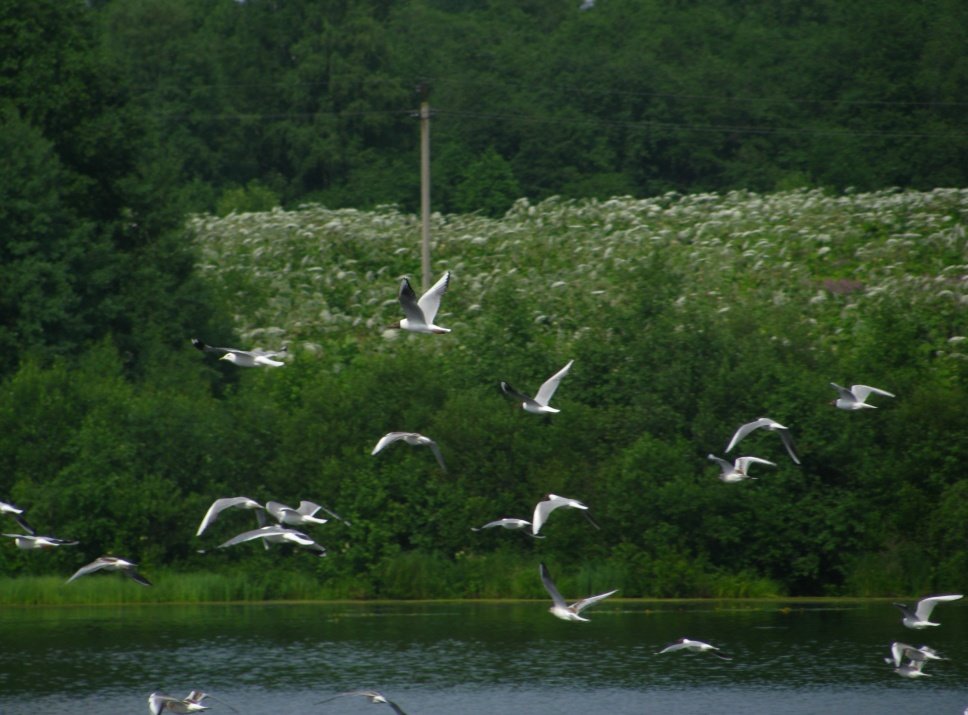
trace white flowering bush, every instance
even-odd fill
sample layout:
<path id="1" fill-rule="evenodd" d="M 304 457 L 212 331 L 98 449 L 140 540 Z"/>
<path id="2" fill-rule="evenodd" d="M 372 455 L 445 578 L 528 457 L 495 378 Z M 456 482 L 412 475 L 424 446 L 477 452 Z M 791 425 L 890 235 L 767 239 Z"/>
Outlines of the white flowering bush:
<path id="1" fill-rule="evenodd" d="M 824 342 L 851 335 L 868 312 L 884 306 L 926 311 L 932 324 L 924 336 L 936 354 L 964 359 L 963 315 L 968 306 L 968 245 L 965 235 L 968 189 L 938 189 L 928 192 L 894 190 L 833 196 L 817 189 L 776 193 L 672 194 L 647 199 L 615 198 L 607 201 L 550 199 L 535 205 L 520 199 L 501 220 L 472 215 L 432 216 L 433 275 L 449 270 L 454 274 L 439 322 L 455 329 L 453 340 L 460 341 L 473 332 L 489 296 L 502 291 L 521 297 L 537 332 L 551 332 L 564 343 L 598 320 L 604 311 L 636 294 L 656 256 L 681 278 L 681 291 L 670 299 L 680 309 L 696 306 L 722 313 L 757 304 L 796 304 L 801 320 L 822 325 Z M 346 332 L 373 338 L 371 349 L 381 349 L 383 328 L 401 316 L 395 293 L 403 275 L 419 283 L 420 227 L 418 218 L 387 206 L 371 212 L 307 205 L 295 210 L 194 217 L 189 223 L 198 251 L 198 267 L 233 308 L 237 328 L 244 342 L 300 345 L 315 350 L 331 336 Z"/>

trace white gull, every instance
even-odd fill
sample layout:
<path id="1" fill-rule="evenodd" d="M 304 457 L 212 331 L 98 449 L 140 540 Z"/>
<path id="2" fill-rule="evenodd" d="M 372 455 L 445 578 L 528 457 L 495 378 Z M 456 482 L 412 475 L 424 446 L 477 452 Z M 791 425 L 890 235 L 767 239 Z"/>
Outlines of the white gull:
<path id="1" fill-rule="evenodd" d="M 590 620 L 579 615 L 583 610 L 616 593 L 617 589 L 604 593 L 584 598 L 569 605 L 557 589 L 544 563 L 539 563 L 539 569 L 540 577 L 545 588 L 551 597 L 554 605 L 549 609 L 553 615 L 562 620 L 586 622 Z"/>
<path id="2" fill-rule="evenodd" d="M 570 360 L 564 367 L 549 378 L 541 385 L 537 393 L 533 398 L 513 388 L 509 383 L 502 381 L 500 385 L 502 391 L 506 394 L 522 401 L 521 406 L 525 411 L 536 414 L 558 413 L 560 410 L 550 407 L 549 403 L 563 377 L 569 372 L 574 360 Z"/>

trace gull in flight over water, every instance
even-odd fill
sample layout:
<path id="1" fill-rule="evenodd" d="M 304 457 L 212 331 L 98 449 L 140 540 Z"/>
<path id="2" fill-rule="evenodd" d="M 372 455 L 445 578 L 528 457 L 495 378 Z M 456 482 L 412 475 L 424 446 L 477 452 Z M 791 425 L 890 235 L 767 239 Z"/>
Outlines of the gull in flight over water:
<path id="1" fill-rule="evenodd" d="M 79 541 L 70 541 L 48 536 L 43 536 L 32 534 L 12 534 L 6 533 L 2 536 L 13 538 L 18 549 L 25 550 L 52 549 L 61 546 L 68 546 L 77 545 Z"/>
<path id="2" fill-rule="evenodd" d="M 720 652 L 719 648 L 703 641 L 694 640 L 684 637 L 667 646 L 657 653 L 656 655 L 683 650 L 700 653 L 709 653 L 724 660 L 732 660 L 732 658 Z"/>
<path id="3" fill-rule="evenodd" d="M 522 401 L 521 406 L 525 411 L 536 414 L 546 414 L 557 413 L 561 410 L 550 407 L 549 403 L 563 378 L 569 372 L 574 360 L 570 360 L 564 367 L 549 378 L 541 385 L 537 393 L 533 398 L 513 388 L 509 383 L 502 381 L 499 386 L 504 394 Z"/>
<path id="4" fill-rule="evenodd" d="M 240 367 L 258 367 L 262 366 L 273 367 L 285 366 L 285 363 L 280 360 L 272 359 L 283 357 L 287 354 L 286 346 L 277 351 L 258 349 L 248 351 L 233 348 L 213 347 L 196 338 L 192 338 L 192 343 L 195 348 L 204 352 L 221 353 L 220 359 L 228 361 Z"/>
<path id="5" fill-rule="evenodd" d="M 326 556 L 326 549 L 304 533 L 293 529 L 289 529 L 279 525 L 271 525 L 244 532 L 219 545 L 219 548 L 225 548 L 256 539 L 264 539 L 264 543 L 293 543 L 299 546 L 318 553 L 320 557 Z"/>
<path id="6" fill-rule="evenodd" d="M 929 620 L 932 612 L 938 603 L 953 601 L 963 598 L 961 594 L 942 595 L 927 597 L 918 601 L 914 610 L 905 604 L 897 603 L 893 604 L 902 611 L 902 625 L 912 629 L 920 629 L 940 625 Z"/>
<path id="7" fill-rule="evenodd" d="M 257 520 L 260 526 L 266 525 L 265 507 L 250 498 L 242 496 L 234 497 L 221 498 L 214 501 L 207 511 L 200 524 L 195 536 L 201 536 L 204 531 L 215 521 L 223 510 L 236 507 L 249 510 L 255 510 Z"/>
<path id="8" fill-rule="evenodd" d="M 923 669 L 927 661 L 923 660 L 918 661 L 914 660 L 909 660 L 906 664 L 897 666 L 894 668 L 894 672 L 903 677 L 909 678 L 926 677 L 930 677 L 930 674 L 923 672 Z"/>
<path id="9" fill-rule="evenodd" d="M 428 446 L 433 453 L 443 471 L 447 471 L 443 457 L 438 445 L 435 441 L 421 434 L 414 432 L 389 432 L 381 438 L 373 449 L 370 455 L 375 455 L 383 450 L 389 445 L 398 441 L 403 441 L 409 445 L 414 446 Z"/>
<path id="10" fill-rule="evenodd" d="M 108 556 L 103 556 L 77 570 L 67 581 L 68 583 L 82 576 L 98 571 L 119 571 L 138 583 L 145 586 L 153 585 L 137 571 L 137 564 L 118 557 Z"/>
<path id="11" fill-rule="evenodd" d="M 545 588 L 551 597 L 554 605 L 549 609 L 553 615 L 562 620 L 586 622 L 590 620 L 579 615 L 583 610 L 616 593 L 617 589 L 604 593 L 584 598 L 569 604 L 564 599 L 556 587 L 544 563 L 539 563 L 539 569 L 540 577 Z"/>
<path id="12" fill-rule="evenodd" d="M 778 433 L 791 458 L 797 464 L 801 464 L 794 450 L 792 439 L 789 434 L 788 428 L 781 424 L 767 417 L 762 417 L 754 421 L 740 426 L 730 441 L 725 451 L 730 452 L 740 440 L 755 430 L 761 428 Z"/>
<path id="13" fill-rule="evenodd" d="M 720 480 L 726 483 L 734 483 L 742 481 L 746 479 L 757 479 L 748 474 L 749 465 L 755 463 L 776 466 L 773 462 L 763 459 L 755 457 L 747 456 L 737 458 L 732 464 L 726 460 L 722 459 L 711 454 L 706 457 L 717 463 L 721 468 Z"/>
<path id="14" fill-rule="evenodd" d="M 471 530 L 477 532 L 486 529 L 499 527 L 511 530 L 520 530 L 535 538 L 545 538 L 545 537 L 534 534 L 532 529 L 528 528 L 532 526 L 532 522 L 517 518 L 503 518 L 486 523 L 480 527 L 471 527 Z"/>
<path id="15" fill-rule="evenodd" d="M 368 699 L 371 704 L 384 704 L 388 706 L 398 715 L 407 715 L 395 702 L 388 699 L 384 694 L 379 691 L 371 690 L 361 690 L 341 693 L 315 704 L 322 704 L 344 696 L 359 696 Z"/>
<path id="16" fill-rule="evenodd" d="M 927 646 L 915 647 L 905 643 L 899 642 L 893 642 L 891 645 L 892 658 L 885 658 L 885 662 L 894 664 L 895 668 L 900 667 L 904 658 L 912 662 L 919 662 L 931 660 L 947 660 L 939 655 L 937 651 Z"/>
<path id="17" fill-rule="evenodd" d="M 0 501 L 0 514 L 5 514 L 13 517 L 16 522 L 27 532 L 32 535 L 36 534 L 36 530 L 29 524 L 23 516 L 23 510 L 11 504 Z"/>
<path id="18" fill-rule="evenodd" d="M 154 715 L 160 715 L 165 711 L 173 713 L 184 714 L 207 710 L 208 706 L 202 705 L 202 700 L 208 696 L 200 691 L 193 690 L 186 698 L 181 699 L 155 692 L 148 696 L 149 711 Z"/>
<path id="19" fill-rule="evenodd" d="M 865 408 L 876 409 L 875 405 L 868 404 L 866 401 L 870 394 L 875 394 L 893 398 L 895 395 L 889 392 L 876 388 L 864 385 L 852 385 L 849 389 L 831 382 L 830 385 L 839 392 L 839 397 L 830 403 L 840 409 L 847 410 L 856 410 Z"/>
<path id="20" fill-rule="evenodd" d="M 192 690 L 185 698 L 181 699 L 159 693 L 152 693 L 148 699 L 149 709 L 152 715 L 160 715 L 165 711 L 173 713 L 184 714 L 207 710 L 210 706 L 203 705 L 202 701 L 207 698 L 217 701 L 235 712 L 239 711 L 227 703 L 199 690 Z"/>
<path id="21" fill-rule="evenodd" d="M 402 279 L 398 294 L 398 299 L 405 314 L 405 318 L 389 326 L 393 329 L 400 329 L 420 333 L 440 334 L 452 332 L 450 329 L 435 325 L 434 321 L 439 310 L 441 299 L 448 287 L 451 273 L 447 271 L 439 280 L 418 299 L 407 278 Z"/>
<path id="22" fill-rule="evenodd" d="M 534 509 L 532 521 L 532 533 L 536 536 L 548 518 L 551 512 L 559 508 L 564 507 L 572 508 L 581 510 L 590 523 L 596 528 L 600 528 L 590 516 L 588 513 L 588 507 L 579 500 L 560 496 L 553 494 L 548 494 L 545 498 L 537 503 Z"/>

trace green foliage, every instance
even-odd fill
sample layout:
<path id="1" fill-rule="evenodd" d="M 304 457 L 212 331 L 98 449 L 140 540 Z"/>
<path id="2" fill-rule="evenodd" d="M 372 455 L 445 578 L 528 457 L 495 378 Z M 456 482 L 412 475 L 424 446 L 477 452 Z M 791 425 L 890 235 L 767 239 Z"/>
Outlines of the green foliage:
<path id="1" fill-rule="evenodd" d="M 644 196 L 673 190 L 782 189 L 816 185 L 869 190 L 894 185 L 927 188 L 965 184 L 967 162 L 961 107 L 968 70 L 958 50 L 966 44 L 967 11 L 957 2 L 918 4 L 891 0 L 860 12 L 829 0 L 793 10 L 770 2 L 681 4 L 658 0 L 615 0 L 581 13 L 575 4 L 546 0 L 525 4 L 352 1 L 348 3 L 166 0 L 114 0 L 66 9 L 77 22 L 60 29 L 59 43 L 72 49 L 81 29 L 91 25 L 101 50 L 152 131 L 152 159 L 176 173 L 179 185 L 199 187 L 185 196 L 197 210 L 213 210 L 219 196 L 259 179 L 290 206 L 310 198 L 330 206 L 368 208 L 389 202 L 414 210 L 418 200 L 417 123 L 409 116 L 419 103 L 413 88 L 423 81 L 431 88 L 434 204 L 446 212 L 476 210 L 497 216 L 513 198 Z M 468 165 L 480 161 L 500 171 L 494 188 L 468 178 Z M 43 112 L 77 111 L 62 93 L 36 100 Z M 38 33 L 23 18 L 14 35 L 26 44 L 39 42 Z M 15 72 L 29 88 L 45 86 L 47 74 Z M 87 68 L 90 53 L 78 52 L 69 66 Z M 486 159 L 492 149 L 506 164 Z"/>
<path id="2" fill-rule="evenodd" d="M 142 379 L 131 381 L 122 351 L 109 339 L 69 360 L 27 360 L 0 384 L 0 494 L 25 508 L 38 529 L 83 543 L 47 554 L 0 549 L 0 570 L 19 577 L 68 572 L 107 551 L 137 560 L 147 572 L 205 570 L 219 578 L 185 587 L 184 598 L 311 598 L 546 597 L 536 576 L 537 561 L 547 561 L 565 591 L 576 594 L 619 588 L 626 597 L 707 597 L 911 593 L 956 587 L 966 557 L 961 530 L 967 425 L 963 408 L 968 380 L 962 330 L 965 194 L 962 190 L 835 195 L 810 190 L 778 194 L 670 195 L 644 200 L 517 202 L 499 222 L 476 214 L 436 218 L 434 256 L 454 273 L 439 318 L 453 333 L 428 337 L 383 330 L 398 314 L 397 277 L 411 267 L 416 220 L 391 208 L 367 212 L 318 208 L 193 218 L 191 229 L 205 283 L 216 304 L 235 305 L 240 345 L 290 346 L 286 368 L 243 370 L 193 350 L 186 335 L 178 351 L 147 361 Z M 350 521 L 306 528 L 329 550 L 325 559 L 285 546 L 267 552 L 256 543 L 220 550 L 217 545 L 254 524 L 251 514 L 227 512 L 199 539 L 193 531 L 212 499 L 235 495 L 294 504 L 317 500 Z M 790 426 L 804 465 L 793 465 L 774 434 L 752 434 L 738 452 L 772 459 L 748 482 L 722 485 L 706 454 L 720 455 L 736 426 L 764 414 Z M 538 539 L 502 530 L 470 530 L 502 515 L 529 519 L 535 503 L 548 491 L 583 499 L 602 528 L 597 532 L 574 509 L 555 512 Z M 526 414 L 498 391 L 501 379 L 528 393 L 571 358 L 576 362 L 553 400 L 561 412 L 545 419 Z M 830 382 L 865 382 L 894 391 L 897 398 L 873 398 L 878 409 L 849 413 L 833 409 Z M 399 443 L 372 457 L 375 441 L 389 430 L 416 430 L 438 440 L 449 470 L 442 472 L 429 450 Z"/>
<path id="3" fill-rule="evenodd" d="M 233 212 L 246 212 L 267 211 L 279 205 L 279 198 L 273 191 L 256 180 L 249 182 L 246 186 L 228 190 L 223 192 L 216 205 L 216 213 L 220 216 L 225 216 Z"/>
<path id="4" fill-rule="evenodd" d="M 522 193 L 510 165 L 493 148 L 489 148 L 479 159 L 467 166 L 456 188 L 453 200 L 454 208 L 459 213 L 470 213 L 478 210 L 484 215 L 494 217 L 501 216 Z"/>

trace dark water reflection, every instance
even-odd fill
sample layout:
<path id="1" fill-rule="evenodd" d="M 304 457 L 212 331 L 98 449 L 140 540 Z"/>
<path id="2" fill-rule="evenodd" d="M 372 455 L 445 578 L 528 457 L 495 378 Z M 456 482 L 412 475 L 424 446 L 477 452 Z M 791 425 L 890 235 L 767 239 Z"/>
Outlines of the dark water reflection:
<path id="1" fill-rule="evenodd" d="M 411 715 L 454 713 L 479 715 L 501 712 L 622 715 L 626 713 L 823 713 L 856 715 L 901 712 L 961 715 L 968 701 L 968 609 L 961 603 L 941 605 L 935 613 L 942 627 L 916 633 L 901 627 L 899 613 L 887 602 L 846 604 L 725 602 L 677 604 L 610 601 L 590 611 L 591 623 L 564 623 L 547 614 L 545 603 L 316 604 L 308 605 L 7 609 L 0 614 L 0 714 L 61 715 L 78 712 L 145 713 L 147 695 L 155 689 L 180 696 L 197 687 L 215 694 L 244 713 L 304 714 L 390 713 L 355 697 L 314 705 L 331 694 L 363 687 L 382 688 Z M 900 639 L 917 645 L 928 643 L 952 659 L 930 665 L 931 677 L 912 681 L 897 677 L 883 661 L 890 641 Z M 678 653 L 655 657 L 656 650 L 683 635 L 716 643 L 735 658 L 730 663 L 708 656 Z M 212 714 L 232 712 L 215 702 Z"/>

